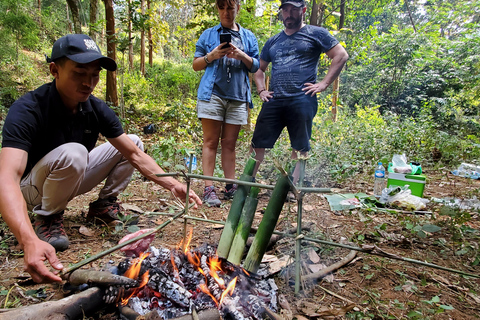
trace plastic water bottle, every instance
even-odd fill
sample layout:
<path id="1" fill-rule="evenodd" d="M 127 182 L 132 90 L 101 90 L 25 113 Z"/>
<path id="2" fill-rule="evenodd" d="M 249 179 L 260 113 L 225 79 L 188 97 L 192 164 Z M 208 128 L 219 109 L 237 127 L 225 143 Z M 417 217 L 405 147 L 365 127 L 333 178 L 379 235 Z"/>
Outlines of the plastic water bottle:
<path id="1" fill-rule="evenodd" d="M 374 192 L 374 197 L 379 197 L 382 195 L 382 191 L 385 187 L 385 169 L 382 164 L 383 163 L 379 162 L 378 165 L 375 170 Z"/>
<path id="2" fill-rule="evenodd" d="M 193 171 L 197 169 L 197 159 L 195 155 L 193 155 L 192 160 L 192 169 L 191 167 L 192 171 Z M 184 160 L 185 161 L 185 165 L 187 168 L 188 170 L 190 163 L 190 157 L 185 157 Z"/>

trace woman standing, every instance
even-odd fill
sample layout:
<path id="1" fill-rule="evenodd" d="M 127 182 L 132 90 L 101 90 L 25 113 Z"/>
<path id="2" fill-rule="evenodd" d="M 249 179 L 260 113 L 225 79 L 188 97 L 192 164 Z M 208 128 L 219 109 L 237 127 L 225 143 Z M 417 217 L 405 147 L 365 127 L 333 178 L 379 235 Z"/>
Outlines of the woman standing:
<path id="1" fill-rule="evenodd" d="M 204 175 L 213 176 L 217 149 L 220 140 L 221 146 L 221 163 L 225 178 L 235 179 L 235 146 L 241 126 L 247 124 L 248 108 L 252 107 L 249 77 L 248 72 L 255 73 L 259 67 L 259 53 L 257 40 L 251 31 L 241 27 L 235 20 L 240 8 L 240 0 L 215 0 L 220 19 L 220 24 L 204 31 L 197 42 L 193 65 L 193 70 L 197 71 L 205 69 L 197 94 L 197 108 L 198 118 L 201 119 L 203 132 L 202 167 Z M 218 207 L 221 203 L 217 196 L 212 181 L 206 180 L 203 201 L 209 205 Z M 231 199 L 236 190 L 236 185 L 227 183 L 224 194 L 224 199 Z M 220 41 L 221 37 L 228 40 Z"/>

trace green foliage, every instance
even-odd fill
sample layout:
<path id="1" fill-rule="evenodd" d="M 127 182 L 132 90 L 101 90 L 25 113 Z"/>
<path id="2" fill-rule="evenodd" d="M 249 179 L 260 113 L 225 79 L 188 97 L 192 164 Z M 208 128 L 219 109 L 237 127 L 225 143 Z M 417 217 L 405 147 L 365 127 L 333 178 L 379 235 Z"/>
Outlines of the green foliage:
<path id="1" fill-rule="evenodd" d="M 160 64 L 154 64 L 153 66 L 146 69 L 146 78 L 152 82 L 153 89 L 161 101 L 183 100 L 184 98 L 196 96 L 196 92 L 200 79 L 201 75 L 193 70 L 191 64 L 186 63 L 174 64 L 168 61 L 165 61 Z"/>

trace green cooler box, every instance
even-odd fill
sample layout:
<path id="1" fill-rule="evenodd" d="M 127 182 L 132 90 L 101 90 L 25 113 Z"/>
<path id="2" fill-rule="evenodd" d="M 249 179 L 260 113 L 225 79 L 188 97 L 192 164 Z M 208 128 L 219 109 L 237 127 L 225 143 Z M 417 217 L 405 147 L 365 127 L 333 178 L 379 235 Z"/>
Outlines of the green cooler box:
<path id="1" fill-rule="evenodd" d="M 388 172 L 387 187 L 394 186 L 400 186 L 409 185 L 409 189 L 410 189 L 412 194 L 423 198 L 423 194 L 425 186 L 426 176 L 422 174 L 420 175 L 405 174 Z"/>

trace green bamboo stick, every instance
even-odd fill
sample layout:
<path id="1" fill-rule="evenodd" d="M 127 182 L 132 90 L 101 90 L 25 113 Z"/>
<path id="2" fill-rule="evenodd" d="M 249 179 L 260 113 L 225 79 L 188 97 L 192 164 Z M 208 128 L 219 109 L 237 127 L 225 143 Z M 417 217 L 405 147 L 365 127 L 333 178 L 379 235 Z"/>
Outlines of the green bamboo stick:
<path id="1" fill-rule="evenodd" d="M 242 258 L 253 220 L 258 203 L 258 194 L 260 189 L 256 187 L 252 187 L 243 207 L 241 215 L 240 220 L 236 229 L 235 236 L 231 245 L 227 261 L 239 266 Z"/>
<path id="2" fill-rule="evenodd" d="M 230 183 L 239 185 L 243 185 L 253 187 L 258 187 L 264 189 L 273 190 L 275 186 L 269 185 L 252 182 L 233 179 L 222 178 L 220 177 L 207 176 L 196 174 L 191 174 L 180 172 L 173 172 L 171 173 L 155 174 L 156 176 L 161 177 L 183 177 L 193 179 L 210 180 L 219 182 Z M 297 191 L 301 192 L 310 193 L 330 193 L 335 192 L 335 189 L 329 188 L 297 187 Z"/>
<path id="3" fill-rule="evenodd" d="M 217 251 L 217 255 L 223 258 L 227 258 L 234 235 L 236 229 L 238 224 L 244 203 L 250 189 L 251 188 L 243 185 L 238 185 L 237 191 L 235 193 L 229 213 L 218 245 Z M 258 161 L 251 157 L 248 160 L 243 172 L 240 178 L 241 181 L 252 181 L 252 176 L 255 166 Z"/>
<path id="4" fill-rule="evenodd" d="M 253 242 L 249 250 L 243 266 L 247 271 L 255 273 L 257 272 L 260 264 L 276 225 L 281 212 L 290 187 L 289 181 L 289 177 L 283 174 L 277 181 L 270 200 L 265 211 L 264 216 L 259 226 Z"/>

